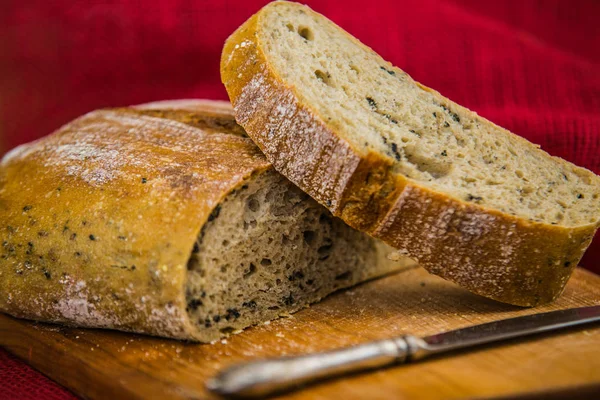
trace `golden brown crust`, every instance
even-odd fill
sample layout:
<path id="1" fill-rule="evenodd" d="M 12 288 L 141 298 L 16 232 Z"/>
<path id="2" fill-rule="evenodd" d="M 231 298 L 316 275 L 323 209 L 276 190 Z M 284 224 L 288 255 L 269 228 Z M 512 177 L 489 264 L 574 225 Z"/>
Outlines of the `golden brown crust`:
<path id="1" fill-rule="evenodd" d="M 188 319 L 184 290 L 187 262 L 198 234 L 214 208 L 232 190 L 243 183 L 253 174 L 269 169 L 270 165 L 250 140 L 242 135 L 231 134 L 232 117 L 211 116 L 213 110 L 203 114 L 201 105 L 195 110 L 151 111 L 136 109 L 98 110 L 83 116 L 43 139 L 10 152 L 3 160 L 0 169 L 0 310 L 19 317 L 97 327 L 114 328 L 171 337 L 205 340 Z M 222 114 L 232 113 L 223 107 Z"/>
<path id="2" fill-rule="evenodd" d="M 173 109 L 190 111 L 204 113 L 216 114 L 223 117 L 230 117 L 234 116 L 233 109 L 230 103 L 231 102 L 219 100 L 197 99 L 179 99 L 175 100 L 166 100 L 151 102 L 132 106 L 129 108 L 139 109 L 158 110 Z"/>
<path id="3" fill-rule="evenodd" d="M 390 160 L 375 153 L 364 154 L 339 137 L 332 122 L 325 122 L 309 105 L 302 102 L 300 96 L 280 78 L 263 53 L 258 33 L 262 10 L 244 23 L 226 42 L 221 59 L 221 76 L 235 109 L 236 118 L 273 164 L 277 170 L 350 225 L 368 233 L 400 249 L 406 249 L 408 256 L 416 259 L 431 272 L 453 281 L 478 294 L 515 305 L 532 306 L 552 301 L 561 293 L 569 277 L 591 241 L 597 226 L 592 224 L 576 228 L 568 228 L 530 221 L 456 199 L 421 186 L 392 172 Z"/>

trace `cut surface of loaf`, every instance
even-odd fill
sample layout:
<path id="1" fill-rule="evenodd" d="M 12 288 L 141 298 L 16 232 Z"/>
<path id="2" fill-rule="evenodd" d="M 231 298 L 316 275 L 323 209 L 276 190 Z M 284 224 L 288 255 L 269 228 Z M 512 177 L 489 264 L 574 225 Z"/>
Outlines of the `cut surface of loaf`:
<path id="1" fill-rule="evenodd" d="M 387 253 L 384 244 L 352 229 L 275 171 L 269 171 L 249 181 L 227 197 L 212 213 L 208 223 L 204 226 L 188 265 L 188 275 L 186 295 L 188 313 L 201 329 L 212 328 L 227 333 L 289 313 L 317 301 L 336 290 L 391 271 L 380 264 L 392 267 L 394 263 L 378 260 Z"/>
<path id="2" fill-rule="evenodd" d="M 351 225 L 382 239 L 418 259 L 430 270 L 483 295 L 514 304 L 533 305 L 552 300 L 561 292 L 571 271 L 587 247 L 600 222 L 600 179 L 591 172 L 543 152 L 539 147 L 494 124 L 415 81 L 330 21 L 305 6 L 290 2 L 272 2 L 240 27 L 227 41 L 222 56 L 221 75 L 235 108 L 237 119 L 278 170 Z"/>
<path id="3" fill-rule="evenodd" d="M 137 107 L 94 111 L 74 121 L 47 137 L 6 154 L 0 166 L 0 237 L 2 257 L 0 263 L 0 310 L 19 317 L 86 327 L 116 329 L 205 342 L 212 341 L 249 326 L 293 312 L 337 290 L 409 266 L 409 261 L 392 262 L 386 259 L 387 246 L 349 227 L 275 171 L 233 119 L 231 110 L 226 104 L 197 101 L 151 103 Z"/>
<path id="4" fill-rule="evenodd" d="M 265 55 L 287 83 L 296 88 L 303 101 L 316 110 L 321 118 L 337 128 L 336 133 L 364 155 L 373 150 L 393 162 L 393 171 L 426 186 L 465 201 L 472 202 L 527 219 L 570 226 L 597 223 L 599 218 L 600 190 L 597 177 L 588 171 L 548 155 L 537 146 L 479 117 L 474 113 L 419 85 L 405 73 L 366 49 L 331 22 L 295 5 L 281 5 L 265 15 L 262 26 L 268 27 L 257 36 L 263 43 Z"/>

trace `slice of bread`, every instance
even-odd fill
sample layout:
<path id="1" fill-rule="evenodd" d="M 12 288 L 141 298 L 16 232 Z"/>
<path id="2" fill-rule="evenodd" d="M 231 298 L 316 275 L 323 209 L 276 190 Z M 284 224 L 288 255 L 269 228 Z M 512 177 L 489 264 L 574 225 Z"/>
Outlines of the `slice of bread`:
<path id="1" fill-rule="evenodd" d="M 130 108 L 95 111 L 79 118 L 48 137 L 10 152 L 0 164 L 0 310 L 15 316 L 78 326 L 116 329 L 205 342 L 216 340 L 234 331 L 293 312 L 324 297 L 334 291 L 415 264 L 410 261 L 391 262 L 384 256 L 392 250 L 386 245 L 352 229 L 278 173 L 271 166 L 234 119 L 228 104 L 191 101 L 156 103 Z"/>
<path id="2" fill-rule="evenodd" d="M 305 6 L 290 2 L 272 2 L 241 26 L 226 42 L 221 59 L 221 76 L 234 107 L 237 120 L 280 172 L 350 225 L 381 239 L 416 259 L 431 272 L 455 282 L 476 293 L 507 303 L 530 306 L 552 301 L 560 294 L 600 223 L 600 178 L 589 171 L 547 154 L 536 146 L 498 126 L 415 81 L 326 18 Z"/>

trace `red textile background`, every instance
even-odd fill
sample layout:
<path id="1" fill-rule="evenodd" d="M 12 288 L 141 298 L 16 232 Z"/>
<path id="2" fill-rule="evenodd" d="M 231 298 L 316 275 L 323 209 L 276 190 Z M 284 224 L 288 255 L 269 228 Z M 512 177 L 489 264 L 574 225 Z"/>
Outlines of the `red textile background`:
<path id="1" fill-rule="evenodd" d="M 600 173 L 600 30 L 598 22 L 600 2 L 592 0 L 526 0 L 520 1 L 434 0 L 306 1 L 316 10 L 322 12 L 418 80 L 497 123 L 539 144 L 548 152 Z M 227 35 L 267 1 L 263 0 L 104 0 L 100 1 L 36 0 L 4 0 L 0 14 L 0 152 L 47 134 L 78 115 L 99 107 L 118 106 L 163 99 L 196 97 L 226 99 L 218 74 L 221 47 Z M 22 364 L 8 357 L 0 349 L 0 398 L 38 398 L 67 399 L 71 396 Z M 598 237 L 582 262 L 585 267 L 600 272 L 600 241 Z"/>

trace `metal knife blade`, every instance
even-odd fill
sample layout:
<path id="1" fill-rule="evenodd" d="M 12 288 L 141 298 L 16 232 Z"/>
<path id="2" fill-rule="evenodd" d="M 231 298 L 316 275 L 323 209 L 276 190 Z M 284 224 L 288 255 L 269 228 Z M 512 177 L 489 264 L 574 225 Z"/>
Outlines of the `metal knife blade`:
<path id="1" fill-rule="evenodd" d="M 541 333 L 588 323 L 600 320 L 600 306 L 587 307 L 568 309 L 524 316 L 501 320 L 454 330 L 422 338 L 432 354 L 480 345 L 497 341 Z"/>
<path id="2" fill-rule="evenodd" d="M 329 378 L 351 372 L 355 372 L 384 367 L 390 365 L 415 361 L 433 355 L 484 344 L 566 328 L 593 322 L 600 321 L 600 306 L 592 306 L 529 315 L 482 324 L 421 338 L 409 335 L 359 345 L 328 352 L 291 357 L 286 357 L 252 362 L 231 367 L 220 373 L 207 383 L 207 389 L 221 395 L 247 398 L 260 397 L 285 390 L 323 378 Z"/>

